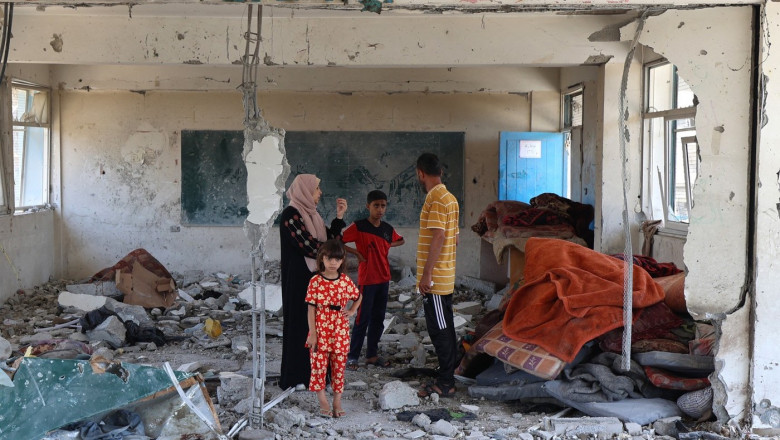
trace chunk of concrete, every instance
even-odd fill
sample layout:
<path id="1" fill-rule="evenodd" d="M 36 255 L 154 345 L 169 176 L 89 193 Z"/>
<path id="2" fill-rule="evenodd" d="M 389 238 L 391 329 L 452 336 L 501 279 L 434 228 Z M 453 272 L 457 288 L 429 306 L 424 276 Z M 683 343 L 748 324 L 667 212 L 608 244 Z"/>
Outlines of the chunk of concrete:
<path id="1" fill-rule="evenodd" d="M 4 361 L 10 358 L 12 353 L 12 347 L 9 341 L 1 337 L 0 338 L 0 361 Z"/>
<path id="2" fill-rule="evenodd" d="M 681 417 L 677 416 L 673 417 L 668 417 L 656 420 L 652 425 L 653 429 L 657 435 L 667 436 L 677 438 L 679 434 L 679 431 L 676 425 L 676 422 L 681 420 Z"/>
<path id="3" fill-rule="evenodd" d="M 108 300 L 105 305 L 107 310 L 111 311 L 121 318 L 125 322 L 133 322 L 140 326 L 147 327 L 155 326 L 155 321 L 151 319 L 143 306 L 127 304 L 113 300 Z"/>
<path id="4" fill-rule="evenodd" d="M 430 417 L 423 413 L 419 413 L 414 416 L 411 421 L 414 425 L 418 426 L 418 427 L 426 429 L 431 423 L 431 421 Z"/>
<path id="5" fill-rule="evenodd" d="M 453 320 L 455 330 L 456 329 L 458 329 L 464 326 L 469 322 L 467 319 L 460 315 L 454 315 Z"/>
<path id="6" fill-rule="evenodd" d="M 443 419 L 441 419 L 431 424 L 428 428 L 428 432 L 435 435 L 441 435 L 446 436 L 452 438 L 458 434 L 458 430 L 449 422 Z"/>
<path id="7" fill-rule="evenodd" d="M 219 375 L 220 381 L 220 385 L 217 389 L 217 399 L 220 407 L 227 408 L 250 396 L 253 378 L 232 372 L 221 372 Z"/>
<path id="8" fill-rule="evenodd" d="M 265 310 L 270 313 L 277 316 L 281 313 L 282 307 L 282 294 L 280 285 L 270 284 L 266 284 L 265 289 Z M 251 306 L 252 304 L 252 292 L 253 288 L 251 286 L 238 294 L 239 298 Z M 257 285 L 255 287 L 255 295 L 256 307 L 259 308 L 261 301 L 262 290 L 261 286 Z"/>
<path id="9" fill-rule="evenodd" d="M 88 331 L 87 334 L 91 342 L 99 341 L 103 341 L 109 344 L 113 348 L 117 348 L 121 347 L 125 344 L 126 336 L 126 329 L 122 321 L 116 316 L 110 316 L 92 330 Z"/>
<path id="10" fill-rule="evenodd" d="M 618 419 L 614 417 L 584 417 L 580 418 L 544 418 L 545 430 L 553 432 L 556 435 L 576 436 L 581 435 L 589 435 L 600 437 L 611 437 L 623 433 L 623 423 Z"/>
<path id="11" fill-rule="evenodd" d="M 98 281 L 93 283 L 77 284 L 72 284 L 66 285 L 66 291 L 76 294 L 80 294 L 110 297 L 116 299 L 120 298 L 124 295 L 117 287 L 115 282 L 111 281 Z"/>
<path id="12" fill-rule="evenodd" d="M 239 335 L 231 339 L 231 348 L 234 353 L 248 353 L 251 351 L 252 345 L 250 338 L 246 335 Z"/>
<path id="13" fill-rule="evenodd" d="M 420 430 L 415 430 L 410 432 L 403 434 L 403 437 L 407 439 L 411 439 L 412 440 L 421 438 L 425 436 L 426 434 L 424 431 Z"/>
<path id="14" fill-rule="evenodd" d="M 475 315 L 481 312 L 483 308 L 482 303 L 475 301 L 466 301 L 468 302 L 463 302 L 453 305 L 453 311 L 457 313 L 468 315 Z"/>
<path id="15" fill-rule="evenodd" d="M 492 282 L 479 279 L 467 276 L 460 276 L 456 278 L 456 284 L 463 288 L 465 288 L 476 291 L 483 294 L 487 296 L 492 295 L 496 292 L 496 284 Z"/>
<path id="16" fill-rule="evenodd" d="M 415 390 L 405 383 L 400 381 L 393 381 L 384 385 L 379 395 L 379 405 L 383 410 L 396 409 L 406 406 L 416 406 L 420 404 L 420 400 Z"/>
<path id="17" fill-rule="evenodd" d="M 625 425 L 625 430 L 629 435 L 634 436 L 640 436 L 642 433 L 642 426 L 637 423 L 631 422 L 626 422 Z"/>
<path id="18" fill-rule="evenodd" d="M 306 422 L 306 416 L 301 411 L 290 409 L 279 409 L 273 413 L 273 422 L 285 431 L 289 431 L 294 426 L 303 426 Z"/>
<path id="19" fill-rule="evenodd" d="M 58 297 L 58 305 L 63 308 L 72 307 L 83 312 L 89 312 L 100 308 L 104 306 L 109 298 L 105 296 L 98 296 L 90 294 L 76 293 L 68 291 L 61 291 Z"/>

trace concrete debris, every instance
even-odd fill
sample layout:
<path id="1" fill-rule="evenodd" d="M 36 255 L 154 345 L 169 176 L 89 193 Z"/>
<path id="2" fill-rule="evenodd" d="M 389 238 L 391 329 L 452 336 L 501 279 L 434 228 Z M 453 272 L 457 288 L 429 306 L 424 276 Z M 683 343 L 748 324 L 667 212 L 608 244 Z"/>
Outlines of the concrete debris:
<path id="1" fill-rule="evenodd" d="M 456 286 L 464 289 L 473 290 L 482 294 L 486 297 L 492 296 L 496 291 L 496 284 L 492 282 L 471 277 L 465 276 L 458 276 L 456 279 Z"/>
<path id="2" fill-rule="evenodd" d="M 609 437 L 619 434 L 623 432 L 623 424 L 619 419 L 612 417 L 585 417 L 581 418 L 544 418 L 545 430 L 551 431 L 556 435 L 584 435 L 602 437 Z"/>
<path id="3" fill-rule="evenodd" d="M 435 435 L 441 435 L 446 436 L 451 438 L 458 435 L 458 430 L 449 422 L 445 420 L 442 419 L 430 424 L 428 428 L 428 432 Z"/>
<path id="4" fill-rule="evenodd" d="M 252 291 L 249 277 L 220 272 L 212 275 L 199 271 L 171 272 L 179 293 L 171 306 L 147 308 L 129 305 L 101 294 L 111 291 L 111 284 L 105 281 L 102 285 L 53 282 L 11 297 L 0 309 L 0 362 L 20 356 L 19 349 L 27 344 L 59 338 L 88 342 L 94 355 L 105 359 L 151 365 L 169 361 L 178 371 L 201 374 L 203 384 L 216 404 L 216 412 L 225 431 L 260 406 L 260 399 L 252 400 Z M 496 440 L 501 439 L 546 440 L 557 438 L 580 438 L 677 436 L 676 418 L 658 420 L 652 426 L 644 427 L 610 418 L 544 418 L 550 414 L 527 411 L 531 406 L 520 407 L 470 396 L 464 383 L 458 383 L 456 397 L 419 399 L 416 391 L 431 378 L 414 370 L 431 371 L 438 365 L 422 310 L 422 298 L 415 290 L 415 280 L 412 268 L 395 266 L 391 272 L 401 281 L 391 283 L 384 331 L 379 344 L 379 354 L 391 362 L 391 368 L 367 366 L 362 352 L 358 371 L 347 371 L 343 405 L 348 415 L 339 419 L 321 415 L 316 395 L 302 386 L 264 413 L 264 431 L 244 429 L 235 438 L 254 439 L 375 438 Z M 282 334 L 280 274 L 278 262 L 266 262 L 266 303 L 265 328 L 266 384 L 256 384 L 266 403 L 282 392 L 277 386 L 280 367 Z M 488 310 L 497 308 L 507 290 L 495 293 L 495 284 L 468 277 L 458 277 L 454 299 L 456 337 L 465 339 Z M 75 327 L 55 328 L 58 324 L 84 317 L 85 312 L 104 306 L 115 314 L 85 334 Z M 167 342 L 139 342 L 129 345 L 124 320 L 164 333 Z M 421 412 L 412 419 L 396 420 L 396 415 L 410 408 L 441 411 L 450 417 L 431 417 Z M 221 323 L 222 335 L 215 339 L 206 334 L 205 323 L 210 319 Z M 454 417 L 465 412 L 477 417 L 467 420 Z M 413 370 L 411 377 L 393 375 L 403 370 Z M 65 286 L 81 286 L 70 291 Z"/>
<path id="5" fill-rule="evenodd" d="M 380 406 L 383 410 L 398 409 L 407 406 L 416 406 L 420 404 L 420 400 L 415 390 L 405 383 L 400 381 L 393 381 L 384 385 L 379 395 L 379 402 Z"/>
<path id="6" fill-rule="evenodd" d="M 426 429 L 427 429 L 430 424 L 431 424 L 431 420 L 426 414 L 422 413 L 415 415 L 412 420 L 412 424 L 421 428 Z"/>
<path id="7" fill-rule="evenodd" d="M 10 342 L 4 338 L 0 337 L 0 361 L 4 361 L 10 358 L 12 353 L 12 347 Z"/>
<path id="8" fill-rule="evenodd" d="M 265 310 L 273 315 L 277 316 L 281 313 L 282 307 L 281 285 L 269 284 L 265 286 Z M 239 294 L 239 298 L 251 307 L 252 303 L 252 294 L 253 288 L 250 286 Z M 261 286 L 255 286 L 255 299 L 257 308 L 260 308 L 262 291 Z"/>
<path id="9" fill-rule="evenodd" d="M 105 341 L 113 348 L 118 348 L 125 345 L 126 333 L 126 328 L 122 321 L 117 316 L 110 316 L 92 330 L 87 332 L 90 342 L 101 341 Z"/>
<path id="10" fill-rule="evenodd" d="M 462 315 L 475 315 L 480 313 L 484 309 L 482 302 L 474 301 L 470 301 L 458 303 L 453 305 L 453 311 Z"/>
<path id="11" fill-rule="evenodd" d="M 97 296 L 90 294 L 75 293 L 68 291 L 62 291 L 58 297 L 58 303 L 60 307 L 65 308 L 71 307 L 81 312 L 87 312 L 98 309 L 106 304 L 108 297 L 104 296 Z"/>
<path id="12" fill-rule="evenodd" d="M 113 281 L 98 281 L 93 283 L 75 284 L 70 284 L 66 285 L 67 291 L 76 294 L 82 294 L 86 295 L 110 297 L 116 299 L 121 298 L 123 294 L 117 287 L 116 283 Z"/>

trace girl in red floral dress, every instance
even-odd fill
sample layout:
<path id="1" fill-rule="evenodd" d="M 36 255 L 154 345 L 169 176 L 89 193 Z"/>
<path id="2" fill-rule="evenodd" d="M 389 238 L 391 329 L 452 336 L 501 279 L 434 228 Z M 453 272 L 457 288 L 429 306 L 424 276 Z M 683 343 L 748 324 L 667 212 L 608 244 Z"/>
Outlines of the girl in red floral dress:
<path id="1" fill-rule="evenodd" d="M 341 405 L 341 398 L 344 387 L 344 374 L 350 343 L 349 317 L 355 314 L 362 299 L 359 290 L 346 274 L 342 273 L 345 254 L 344 244 L 338 239 L 331 239 L 322 244 L 318 250 L 316 262 L 318 271 L 310 280 L 305 300 L 308 305 L 308 320 L 309 332 L 306 343 L 310 350 L 311 364 L 311 374 L 309 390 L 317 392 L 320 408 L 320 414 L 326 416 L 341 417 L 345 415 Z M 332 388 L 334 393 L 332 411 L 329 405 L 325 391 L 325 378 L 329 364 L 331 369 Z M 350 308 L 346 309 L 348 300 L 355 300 Z"/>

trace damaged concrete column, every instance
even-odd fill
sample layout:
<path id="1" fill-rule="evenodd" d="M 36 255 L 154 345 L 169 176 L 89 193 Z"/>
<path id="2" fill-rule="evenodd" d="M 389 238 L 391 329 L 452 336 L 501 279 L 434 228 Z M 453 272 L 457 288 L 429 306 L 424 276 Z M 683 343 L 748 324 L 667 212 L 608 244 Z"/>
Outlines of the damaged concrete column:
<path id="1" fill-rule="evenodd" d="M 693 190 L 693 200 L 683 257 L 687 268 L 685 295 L 688 311 L 696 320 L 711 320 L 720 333 L 716 350 L 716 371 L 710 376 L 714 392 L 713 410 L 720 423 L 744 421 L 749 416 L 750 314 L 750 287 L 749 222 L 751 126 L 751 76 L 756 60 L 752 60 L 752 41 L 753 11 L 751 7 L 732 7 L 689 10 L 669 10 L 648 18 L 639 42 L 660 54 L 677 67 L 679 75 L 689 84 L 699 101 L 696 111 L 695 126 L 699 149 L 699 172 Z M 629 42 L 636 28 L 628 26 L 620 33 L 623 40 Z M 766 392 L 777 394 L 777 387 L 769 387 Z"/>

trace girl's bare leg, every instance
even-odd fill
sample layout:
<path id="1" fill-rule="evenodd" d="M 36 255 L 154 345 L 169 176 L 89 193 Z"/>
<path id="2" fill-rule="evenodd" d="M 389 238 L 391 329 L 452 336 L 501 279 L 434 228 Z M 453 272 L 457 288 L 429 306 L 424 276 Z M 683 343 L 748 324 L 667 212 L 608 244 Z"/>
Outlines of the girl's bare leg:
<path id="1" fill-rule="evenodd" d="M 333 408 L 334 414 L 343 414 L 343 411 L 341 403 L 342 393 L 335 393 L 334 391 L 333 404 Z"/>

